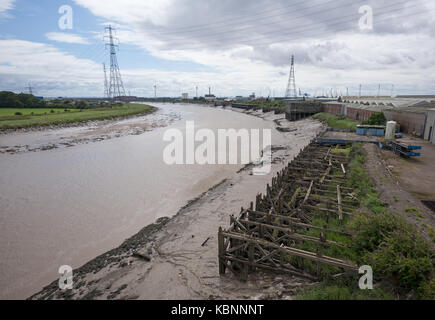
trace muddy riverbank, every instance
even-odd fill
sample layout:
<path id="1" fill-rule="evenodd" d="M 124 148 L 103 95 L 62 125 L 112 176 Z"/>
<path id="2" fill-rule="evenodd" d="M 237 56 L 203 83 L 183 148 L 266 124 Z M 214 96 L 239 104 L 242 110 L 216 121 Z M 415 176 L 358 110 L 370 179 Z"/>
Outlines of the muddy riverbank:
<path id="1" fill-rule="evenodd" d="M 158 107 L 153 107 L 150 112 L 104 120 L 91 120 L 71 123 L 2 130 L 0 132 L 0 154 L 5 153 L 10 154 L 45 151 L 54 149 L 71 147 L 80 144 L 84 144 L 112 139 L 130 135 L 139 135 L 157 128 L 166 126 L 179 118 L 175 114 L 163 116 L 158 115 Z"/>
<path id="2" fill-rule="evenodd" d="M 217 230 L 219 226 L 227 227 L 229 223 L 229 216 L 240 211 L 240 207 L 248 205 L 257 194 L 265 191 L 266 184 L 270 182 L 273 176 L 285 166 L 323 129 L 323 125 L 314 120 L 308 119 L 296 122 L 288 122 L 280 115 L 250 111 L 253 116 L 260 117 L 273 128 L 284 127 L 288 129 L 283 131 L 274 130 L 272 142 L 273 146 L 272 169 L 268 175 L 260 176 L 252 175 L 252 166 L 247 166 L 228 176 L 180 209 L 173 218 L 161 217 L 156 223 L 149 225 L 127 240 L 122 245 L 99 256 L 73 271 L 74 290 L 59 291 L 57 279 L 31 298 L 36 299 L 244 299 L 248 298 L 259 299 L 275 298 L 290 299 L 300 286 L 309 284 L 308 280 L 295 277 L 258 273 L 246 282 L 239 282 L 230 275 L 220 277 L 218 273 L 217 244 Z M 133 254 L 137 251 L 141 252 L 141 257 Z"/>

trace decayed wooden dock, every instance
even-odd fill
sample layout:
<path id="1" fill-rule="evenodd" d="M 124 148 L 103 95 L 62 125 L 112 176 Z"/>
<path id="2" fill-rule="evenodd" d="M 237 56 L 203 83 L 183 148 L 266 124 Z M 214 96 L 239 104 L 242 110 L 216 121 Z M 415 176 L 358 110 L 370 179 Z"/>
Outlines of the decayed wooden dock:
<path id="1" fill-rule="evenodd" d="M 218 229 L 219 273 L 224 274 L 228 269 L 242 279 L 246 279 L 249 273 L 262 269 L 288 273 L 313 279 L 320 279 L 323 264 L 353 272 L 357 272 L 357 266 L 352 262 L 322 254 L 322 248 L 334 246 L 343 247 L 344 245 L 328 239 L 327 234 L 335 233 L 345 237 L 352 237 L 347 231 L 329 229 L 325 226 L 312 225 L 313 216 L 321 214 L 326 221 L 335 216 L 339 221 L 350 218 L 359 204 L 351 189 L 345 186 L 347 170 L 350 159 L 345 153 L 339 152 L 339 147 L 311 142 L 291 163 L 274 177 L 265 194 L 259 194 L 247 209 L 242 208 L 239 215 L 230 217 L 231 223 L 227 230 Z M 304 270 L 304 260 L 309 260 L 317 264 L 316 273 Z M 316 252 L 301 249 L 300 245 L 306 242 L 316 244 Z M 309 230 L 317 230 L 318 236 L 307 235 Z"/>

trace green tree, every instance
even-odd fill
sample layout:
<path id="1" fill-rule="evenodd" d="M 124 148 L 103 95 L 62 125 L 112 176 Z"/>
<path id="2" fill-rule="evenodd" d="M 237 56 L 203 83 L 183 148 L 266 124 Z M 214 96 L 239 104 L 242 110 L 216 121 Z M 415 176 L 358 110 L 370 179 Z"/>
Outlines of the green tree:
<path id="1" fill-rule="evenodd" d="M 371 116 L 366 123 L 366 124 L 371 125 L 385 125 L 387 120 L 383 112 L 377 112 Z"/>

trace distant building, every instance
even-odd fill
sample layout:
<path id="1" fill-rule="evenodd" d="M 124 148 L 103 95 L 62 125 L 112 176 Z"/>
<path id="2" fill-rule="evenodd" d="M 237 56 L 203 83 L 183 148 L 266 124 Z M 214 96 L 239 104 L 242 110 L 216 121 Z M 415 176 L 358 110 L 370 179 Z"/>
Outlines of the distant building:
<path id="1" fill-rule="evenodd" d="M 138 100 L 136 96 L 117 96 L 119 97 L 114 97 L 113 99 L 118 101 L 125 102 L 130 102 Z"/>
<path id="2" fill-rule="evenodd" d="M 183 100 L 187 100 L 188 98 L 188 93 L 182 93 L 182 98 Z"/>
<path id="3" fill-rule="evenodd" d="M 432 135 L 435 125 L 433 121 L 431 109 L 435 106 L 435 102 L 432 102 L 432 98 L 424 96 L 419 97 L 409 96 L 397 98 L 385 97 L 344 97 L 342 102 L 337 101 L 325 102 L 322 103 L 322 111 L 333 114 L 346 116 L 348 118 L 360 121 L 366 121 L 374 114 L 378 112 L 383 112 L 388 121 L 396 121 L 401 132 L 408 133 L 431 141 Z"/>
<path id="4" fill-rule="evenodd" d="M 212 94 L 206 94 L 205 96 L 205 100 L 208 101 L 214 101 L 216 100 L 216 96 Z"/>
<path id="5" fill-rule="evenodd" d="M 211 89 L 209 86 L 209 94 L 206 94 L 205 96 L 205 100 L 208 101 L 214 101 L 216 100 L 216 96 L 212 94 L 211 93 Z"/>

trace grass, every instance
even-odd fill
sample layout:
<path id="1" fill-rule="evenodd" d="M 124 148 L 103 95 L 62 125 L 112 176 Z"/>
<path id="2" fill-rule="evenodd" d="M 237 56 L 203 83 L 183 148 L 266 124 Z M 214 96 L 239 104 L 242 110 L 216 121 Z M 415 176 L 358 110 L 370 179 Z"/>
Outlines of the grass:
<path id="1" fill-rule="evenodd" d="M 314 286 L 310 287 L 299 293 L 296 297 L 297 300 L 394 300 L 394 295 L 390 292 L 388 292 L 382 289 L 378 288 L 371 290 L 360 290 L 357 285 L 351 286 L 347 281 L 335 282 L 327 281 L 318 286 Z"/>
<path id="2" fill-rule="evenodd" d="M 340 116 L 327 113 L 319 113 L 315 115 L 314 114 L 313 118 L 321 121 L 327 123 L 329 127 L 336 129 L 356 130 L 356 126 L 360 124 L 360 122 L 348 119 L 343 116 Z"/>
<path id="3" fill-rule="evenodd" d="M 144 114 L 152 112 L 154 108 L 150 106 L 142 104 L 125 104 L 121 106 L 110 106 L 88 109 L 62 109 L 40 108 L 0 108 L 0 130 L 21 128 L 52 125 L 64 124 L 94 120 L 102 120 L 139 114 Z M 21 115 L 16 115 L 16 113 L 21 113 Z"/>
<path id="4" fill-rule="evenodd" d="M 339 154 L 341 155 L 348 156 L 350 155 L 351 147 L 346 147 L 348 148 L 335 148 L 331 149 L 331 152 L 335 154 Z"/>
<path id="5" fill-rule="evenodd" d="M 411 207 L 407 207 L 405 210 L 405 212 L 409 214 L 410 214 L 409 217 L 410 215 L 411 217 L 413 213 L 416 216 L 419 218 L 424 218 L 424 216 L 418 209 Z M 412 213 L 411 215 L 410 213 Z"/>
<path id="6" fill-rule="evenodd" d="M 433 228 L 433 227 L 426 223 L 423 223 L 424 227 L 425 226 L 428 231 L 429 236 L 434 243 L 435 243 L 435 232 Z"/>
<path id="7" fill-rule="evenodd" d="M 349 276 L 331 281 L 329 276 L 338 271 L 331 267 L 322 267 L 322 274 L 325 280 L 319 285 L 302 289 L 297 295 L 297 299 L 393 299 L 399 292 L 402 296 L 409 294 L 420 299 L 435 299 L 435 288 L 433 256 L 429 245 L 413 226 L 400 217 L 389 212 L 386 204 L 380 200 L 370 178 L 363 168 L 365 157 L 360 144 L 353 144 L 350 152 L 353 158 L 348 170 L 347 186 L 352 188 L 360 201 L 361 208 L 353 214 L 352 218 L 340 221 L 334 217 L 329 217 L 328 221 L 320 214 L 314 217 L 313 224 L 321 226 L 326 225 L 329 229 L 352 232 L 352 239 L 336 234 L 328 234 L 327 238 L 345 245 L 345 248 L 332 247 L 322 250 L 323 254 L 350 260 L 360 265 L 370 265 L 373 269 L 375 290 L 360 290 L 357 285 L 358 281 L 358 275 Z M 314 244 L 302 244 L 309 250 L 317 250 Z M 308 270 L 315 271 L 315 265 L 304 265 Z M 416 209 L 410 207 L 408 211 L 416 215 Z"/>

